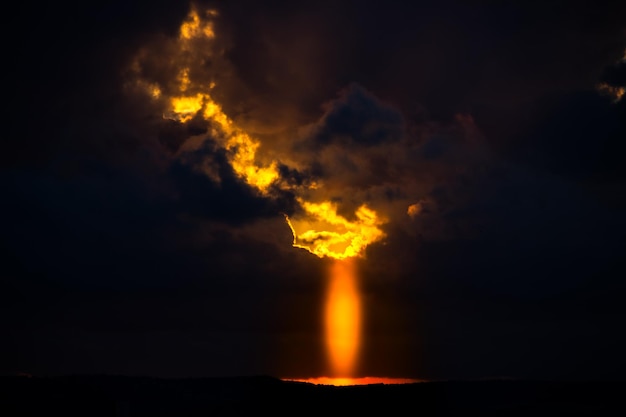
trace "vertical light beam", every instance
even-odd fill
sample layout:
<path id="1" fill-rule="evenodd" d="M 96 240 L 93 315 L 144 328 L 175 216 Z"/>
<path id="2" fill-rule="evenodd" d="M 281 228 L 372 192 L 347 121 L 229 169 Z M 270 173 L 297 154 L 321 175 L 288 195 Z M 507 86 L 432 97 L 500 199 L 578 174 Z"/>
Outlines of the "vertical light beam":
<path id="1" fill-rule="evenodd" d="M 293 191 L 300 207 L 293 220 L 285 216 L 286 221 L 293 234 L 293 247 L 304 249 L 321 258 L 333 259 L 329 272 L 329 282 L 325 310 L 326 344 L 330 365 L 337 384 L 348 384 L 354 380 L 361 340 L 361 301 L 358 287 L 355 258 L 362 258 L 367 246 L 384 238 L 386 233 L 380 228 L 387 220 L 363 203 L 348 219 L 340 214 L 337 203 L 321 198 L 310 201 L 302 196 L 324 185 L 318 182 L 295 185 L 281 177 L 280 161 L 261 154 L 261 142 L 253 138 L 228 116 L 211 94 L 216 81 L 203 70 L 193 70 L 205 66 L 201 64 L 221 47 L 215 50 L 216 35 L 213 22 L 218 12 L 214 10 L 201 11 L 192 6 L 189 15 L 182 25 L 171 56 L 161 59 L 162 48 L 148 48 L 139 53 L 130 68 L 137 78 L 136 85 L 163 107 L 163 117 L 185 125 L 199 117 L 209 122 L 210 129 L 206 136 L 190 140 L 192 148 L 198 145 L 196 140 L 214 140 L 226 153 L 229 163 L 238 177 L 264 196 L 272 196 L 276 190 Z M 174 71 L 176 79 L 162 85 L 147 75 Z M 208 169 L 207 175 L 217 183 L 221 179 L 214 170 Z M 163 63 L 163 70 L 154 72 L 153 63 Z"/>
<path id="2" fill-rule="evenodd" d="M 334 260 L 329 271 L 329 283 L 325 311 L 326 345 L 331 367 L 335 377 L 352 377 L 358 357 L 358 351 L 360 342 L 361 324 L 361 309 L 357 281 L 355 264 L 351 258 L 342 260 Z"/>

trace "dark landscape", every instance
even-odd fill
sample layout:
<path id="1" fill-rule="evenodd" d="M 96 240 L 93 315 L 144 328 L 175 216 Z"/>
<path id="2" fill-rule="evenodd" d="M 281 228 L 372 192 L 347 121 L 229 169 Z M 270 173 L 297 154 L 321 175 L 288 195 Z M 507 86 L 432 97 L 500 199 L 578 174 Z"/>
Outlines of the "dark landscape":
<path id="1" fill-rule="evenodd" d="M 87 376 L 41 377 L 8 376 L 1 379 L 1 415 L 8 417 L 61 417 L 82 416 L 97 417 L 208 416 L 299 415 L 345 416 L 358 414 L 441 416 L 597 416 L 620 415 L 624 410 L 625 382 L 571 382 L 502 380 L 426 382 L 407 384 L 383 384 L 348 386 L 334 386 L 285 381 L 270 376 L 184 379 L 165 379 L 145 377 Z"/>

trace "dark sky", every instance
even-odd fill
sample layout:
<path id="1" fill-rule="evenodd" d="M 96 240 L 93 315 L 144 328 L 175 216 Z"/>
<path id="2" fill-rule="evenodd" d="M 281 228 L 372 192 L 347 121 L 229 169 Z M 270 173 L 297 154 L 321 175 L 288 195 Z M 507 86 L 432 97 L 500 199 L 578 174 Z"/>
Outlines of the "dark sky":
<path id="1" fill-rule="evenodd" d="M 339 212 L 351 219 L 358 204 L 365 203 L 385 216 L 384 239 L 371 243 L 357 263 L 364 311 L 364 337 L 357 375 L 435 379 L 504 377 L 554 379 L 624 379 L 626 368 L 626 98 L 616 99 L 626 84 L 626 3 L 594 1 L 412 1 L 233 1 L 196 3 L 196 10 L 213 9 L 214 39 L 187 47 L 175 42 L 191 5 L 180 1 L 114 1 L 95 4 L 23 3 L 7 13 L 7 20 L 22 22 L 4 38 L 4 131 L 0 153 L 2 204 L 0 246 L 0 372 L 45 375 L 96 373 L 174 377 L 258 375 L 301 378 L 327 375 L 322 313 L 330 260 L 291 246 L 293 237 L 283 215 L 301 212 L 298 190 L 314 181 L 322 186 L 314 192 L 339 203 Z M 165 97 L 152 102 L 141 86 L 158 83 L 164 96 L 172 93 L 180 66 L 189 67 L 193 93 L 207 90 L 233 122 L 261 144 L 259 159 L 277 160 L 284 185 L 264 195 L 237 175 L 228 154 L 205 120 L 198 117 L 186 122 L 166 117 Z M 410 204 L 420 210 L 409 216 Z"/>

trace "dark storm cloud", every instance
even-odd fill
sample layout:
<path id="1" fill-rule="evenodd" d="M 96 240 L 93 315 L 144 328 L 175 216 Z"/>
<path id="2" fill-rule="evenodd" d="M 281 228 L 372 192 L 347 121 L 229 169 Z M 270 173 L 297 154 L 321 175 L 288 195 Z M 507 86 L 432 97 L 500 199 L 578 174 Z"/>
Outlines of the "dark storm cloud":
<path id="1" fill-rule="evenodd" d="M 351 84 L 339 98 L 328 105 L 328 109 L 316 127 L 315 131 L 311 133 L 314 146 L 321 147 L 337 141 L 344 142 L 358 146 L 374 146 L 398 141 L 404 136 L 404 123 L 401 114 L 395 109 L 382 103 L 359 85 Z"/>
<path id="2" fill-rule="evenodd" d="M 626 134 L 625 111 L 610 100 L 594 92 L 565 95 L 537 104 L 538 115 L 533 119 L 537 122 L 528 126 L 522 152 L 534 154 L 529 158 L 542 168 L 577 179 L 583 179 L 597 175 L 623 175 L 622 163 L 614 159 L 615 153 L 622 155 L 625 149 L 622 139 Z"/>
<path id="3" fill-rule="evenodd" d="M 458 114 L 451 122 L 440 122 L 424 117 L 418 121 L 405 119 L 398 109 L 382 101 L 361 86 L 353 83 L 334 100 L 326 103 L 324 112 L 316 122 L 301 128 L 291 156 L 301 168 L 319 181 L 318 186 L 306 192 L 314 196 L 318 195 L 332 200 L 340 204 L 340 211 L 345 215 L 351 216 L 356 206 L 366 203 L 390 222 L 403 222 L 407 217 L 407 208 L 426 196 L 433 189 L 453 180 L 463 172 L 481 170 L 481 164 L 493 163 L 495 156 L 486 148 L 482 134 L 470 115 Z"/>
<path id="4" fill-rule="evenodd" d="M 188 165 L 174 165 L 171 172 L 148 177 L 150 184 L 143 183 L 144 178 L 103 167 L 103 173 L 66 178 L 26 171 L 3 174 L 2 188 L 4 192 L 3 232 L 2 327 L 7 343 L 2 345 L 2 373 L 27 369 L 39 374 L 96 372 L 180 376 L 189 375 L 267 373 L 266 358 L 286 348 L 270 338 L 271 333 L 293 339 L 303 353 L 316 344 L 305 333 L 315 334 L 321 267 L 312 257 L 289 252 L 292 236 L 281 215 L 273 210 L 263 223 L 253 211 L 269 211 L 267 203 L 225 175 L 220 189 L 203 174 L 193 172 Z M 294 320 L 284 321 L 283 311 L 300 311 Z M 176 348 L 189 343 L 197 346 L 183 354 Z M 222 348 L 238 354 L 224 359 Z M 204 367 L 202 357 L 212 357 Z"/>
<path id="5" fill-rule="evenodd" d="M 158 132 L 158 140 L 167 150 L 173 154 L 177 152 L 185 141 L 185 140 L 191 136 L 201 135 L 207 133 L 208 127 L 208 123 L 199 117 L 196 117 L 187 124 L 183 124 L 174 120 L 165 120 L 160 124 Z"/>
<path id="6" fill-rule="evenodd" d="M 4 170 L 2 180 L 3 198 L 7 203 L 3 216 L 4 227 L 3 244 L 10 249 L 10 256 L 26 269 L 16 272 L 18 281 L 22 273 L 53 281 L 70 282 L 80 287 L 179 285 L 178 274 L 197 278 L 212 264 L 218 252 L 239 251 L 248 252 L 246 239 L 255 241 L 254 234 L 247 235 L 244 226 L 265 219 L 278 227 L 263 240 L 268 244 L 289 247 L 292 238 L 280 212 L 293 202 L 260 198 L 237 179 L 222 155 L 217 152 L 214 156 L 219 164 L 221 183 L 214 182 L 202 172 L 195 170 L 192 162 L 172 162 L 165 171 L 155 167 L 148 168 L 151 162 L 137 158 L 133 161 L 142 165 L 142 171 L 133 171 L 93 161 L 89 169 L 64 175 L 55 171 L 43 173 L 37 170 Z M 196 248 L 186 241 L 195 242 L 200 229 L 204 231 L 210 243 L 199 241 Z M 196 251 L 207 252 L 206 259 L 194 256 Z M 222 226 L 205 228 L 206 223 Z M 180 248 L 190 244 L 189 252 Z M 226 263 L 215 270 L 229 267 Z"/>
<path id="7" fill-rule="evenodd" d="M 390 224 L 388 239 L 382 244 L 373 244 L 368 251 L 368 260 L 362 264 L 366 312 L 373 336 L 365 354 L 374 361 L 382 343 L 395 341 L 397 349 L 415 352 L 414 360 L 399 366 L 396 371 L 400 375 L 408 366 L 427 376 L 442 372 L 457 378 L 473 378 L 486 374 L 494 375 L 514 374 L 524 377 L 560 378 L 620 378 L 624 363 L 620 353 L 626 344 L 623 336 L 609 330 L 620 322 L 625 313 L 621 299 L 626 289 L 620 277 L 624 272 L 623 254 L 626 247 L 625 225 L 622 214 L 597 205 L 587 194 L 560 181 L 509 168 L 492 171 L 495 176 L 473 178 L 462 183 L 448 183 L 436 189 L 425 199 L 424 207 L 412 225 Z M 408 339 L 398 338 L 406 333 L 414 335 Z M 481 365 L 469 365 L 478 359 Z M 451 362 L 450 357 L 464 358 Z"/>
<path id="8" fill-rule="evenodd" d="M 626 249 L 626 225 L 621 212 L 603 204 L 597 197 L 571 180 L 609 167 L 602 167 L 604 147 L 621 136 L 620 109 L 596 91 L 564 99 L 557 108 L 563 113 L 536 119 L 541 127 L 527 137 L 528 150 L 546 152 L 546 141 L 560 142 L 550 156 L 549 165 L 559 174 L 508 160 L 490 150 L 471 118 L 457 114 L 456 123 L 447 126 L 423 121 L 409 128 L 398 153 L 390 141 L 385 148 L 387 161 L 397 169 L 393 182 L 402 190 L 396 198 L 406 204 L 415 201 L 419 208 L 414 216 L 397 211 L 385 228 L 389 238 L 368 248 L 367 260 L 361 264 L 365 279 L 369 334 L 377 334 L 364 350 L 374 363 L 386 343 L 396 343 L 396 349 L 427 352 L 428 363 L 405 363 L 395 370 L 399 376 L 409 366 L 431 375 L 442 372 L 470 379 L 486 372 L 495 376 L 507 369 L 521 375 L 565 375 L 578 379 L 577 373 L 569 369 L 577 363 L 577 354 L 557 355 L 570 341 L 581 338 L 580 347 L 596 365 L 581 364 L 581 371 L 593 378 L 619 378 L 623 362 L 619 353 L 626 344 L 624 337 L 606 332 L 625 315 L 620 299 L 625 289 L 618 277 L 623 271 L 623 254 Z M 334 181 L 351 186 L 345 175 L 367 165 L 356 164 L 346 167 L 345 160 L 326 166 L 339 167 Z M 528 352 L 541 360 L 518 367 L 517 359 L 507 357 L 506 351 Z M 481 358 L 480 368 L 451 362 L 448 357 Z M 364 157 L 358 146 L 341 145 L 352 162 Z M 600 359 L 591 338 L 608 347 Z M 416 339 L 400 341 L 400 332 L 415 332 Z M 569 165 L 568 175 L 564 177 L 556 161 Z M 407 315 L 386 316 L 396 306 Z M 538 342 L 547 340 L 543 357 Z M 478 348 L 466 347 L 479 339 Z M 397 328 L 387 328 L 391 321 Z"/>
<path id="9" fill-rule="evenodd" d="M 625 58 L 614 64 L 607 67 L 603 73 L 600 81 L 604 82 L 611 86 L 618 87 L 624 87 L 626 84 L 626 58 Z"/>
<path id="10" fill-rule="evenodd" d="M 614 2 L 553 2 L 547 7 L 521 3 L 474 5 L 457 2 L 418 2 L 391 8 L 384 2 L 373 1 L 364 5 L 348 2 L 289 3 L 226 2 L 221 6 L 223 21 L 219 23 L 233 38 L 225 53 L 239 81 L 244 87 L 237 98 L 248 110 L 239 110 L 241 117 L 251 119 L 250 126 L 259 126 L 272 119 L 277 126 L 316 120 L 319 114 L 319 106 L 351 82 L 357 82 L 380 99 L 388 99 L 410 119 L 418 108 L 427 109 L 435 120 L 448 121 L 459 113 L 472 115 L 495 151 L 505 156 L 555 172 L 575 177 L 610 170 L 601 158 L 591 167 L 578 167 L 586 153 L 580 145 L 569 146 L 566 152 L 558 152 L 564 138 L 578 132 L 562 132 L 558 118 L 571 110 L 552 109 L 555 121 L 536 109 L 556 100 L 566 103 L 573 93 L 581 109 L 587 107 L 598 126 L 602 118 L 610 120 L 598 133 L 600 145 L 591 152 L 607 148 L 608 162 L 613 168 L 622 164 L 610 159 L 621 153 L 620 145 L 611 138 L 620 132 L 610 127 L 616 117 L 598 114 L 598 102 L 591 92 L 601 80 L 603 71 L 622 57 L 625 46 L 623 20 L 624 6 Z M 550 126 L 547 131 L 526 131 L 541 118 Z M 287 116 L 285 107 L 298 114 Z M 530 142 L 536 151 L 525 149 Z M 579 99 L 587 93 L 588 101 Z"/>
<path id="11" fill-rule="evenodd" d="M 110 112 L 118 102 L 117 94 L 122 89 L 120 69 L 147 35 L 157 33 L 173 34 L 189 8 L 182 2 L 148 2 L 138 1 L 83 5 L 57 4 L 37 1 L 33 3 L 16 5 L 11 12 L 12 16 L 26 22 L 7 45 L 6 56 L 12 63 L 7 73 L 7 79 L 14 80 L 7 87 L 7 100 L 16 111 L 8 124 L 9 131 L 3 143 L 2 164 L 7 164 L 32 166 L 47 162 L 60 152 L 96 147 L 105 148 L 110 144 L 103 144 L 94 136 L 73 134 L 73 124 L 82 119 L 102 118 L 103 112 Z"/>
<path id="12" fill-rule="evenodd" d="M 223 152 L 218 152 L 209 157 L 217 164 L 217 173 L 220 182 L 213 181 L 209 175 L 193 168 L 194 160 L 197 165 L 205 164 L 207 160 L 207 155 L 196 151 L 194 155 L 187 156 L 184 162 L 174 162 L 171 168 L 170 174 L 175 187 L 178 200 L 185 209 L 185 212 L 194 216 L 235 224 L 245 223 L 266 217 L 275 217 L 282 212 L 291 213 L 294 205 L 293 196 L 288 193 L 278 191 L 273 198 L 260 197 L 237 177 L 228 163 L 226 157 Z"/>
<path id="13" fill-rule="evenodd" d="M 623 180 L 624 99 L 618 103 L 595 91 L 598 83 L 623 86 L 624 4 L 617 2 L 525 2 L 482 5 L 457 2 L 319 2 L 228 2 L 211 3 L 221 12 L 215 29 L 227 39 L 193 70 L 218 82 L 215 93 L 227 113 L 258 136 L 271 151 L 315 149 L 291 155 L 297 166 L 280 161 L 279 171 L 288 184 L 298 187 L 322 179 L 325 186 L 318 191 L 351 208 L 365 201 L 388 216 L 385 241 L 372 244 L 360 264 L 367 321 L 364 373 L 440 378 L 497 376 L 546 377 L 623 377 L 623 308 L 624 238 L 623 203 L 604 206 L 596 188 L 580 188 L 579 182 L 590 181 L 619 201 L 614 183 Z M 327 261 L 291 247 L 292 236 L 281 213 L 295 211 L 294 195 L 284 192 L 262 198 L 237 177 L 201 119 L 185 124 L 163 118 L 163 106 L 129 88 L 128 64 L 146 44 L 164 47 L 144 60 L 146 79 L 172 81 L 180 64 L 159 65 L 188 9 L 186 2 L 111 2 L 77 7 L 44 5 L 35 13 L 22 9 L 32 24 L 6 54 L 15 62 L 10 102 L 16 109 L 1 148 L 3 201 L 1 257 L 4 268 L 0 291 L 4 337 L 1 370 L 49 373 L 95 372 L 188 376 L 260 373 L 318 375 L 325 373 L 320 321 Z"/>

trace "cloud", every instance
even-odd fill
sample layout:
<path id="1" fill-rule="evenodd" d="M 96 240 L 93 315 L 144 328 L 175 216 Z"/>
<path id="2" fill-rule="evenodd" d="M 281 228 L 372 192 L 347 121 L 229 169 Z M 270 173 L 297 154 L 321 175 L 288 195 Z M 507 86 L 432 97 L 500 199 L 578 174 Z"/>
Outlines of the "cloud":
<path id="1" fill-rule="evenodd" d="M 237 227 L 284 213 L 306 217 L 302 201 L 318 204 L 328 201 L 337 206 L 337 214 L 350 221 L 356 220 L 359 207 L 365 204 L 379 215 L 386 234 L 402 227 L 414 238 L 440 240 L 473 238 L 479 235 L 540 232 L 531 224 L 545 224 L 550 215 L 558 219 L 559 208 L 542 214 L 541 204 L 568 204 L 560 189 L 567 186 L 510 164 L 490 149 L 478 122 L 468 113 L 457 112 L 450 120 L 437 120 L 423 114 L 414 119 L 357 83 L 348 84 L 335 99 L 326 102 L 311 122 L 296 126 L 262 130 L 260 116 L 275 106 L 258 100 L 262 97 L 246 80 L 235 52 L 242 35 L 230 19 L 227 6 L 224 16 L 198 8 L 185 21 L 198 24 L 198 36 L 190 37 L 179 31 L 148 35 L 123 68 L 122 94 L 114 96 L 119 108 L 73 122 L 75 138 L 99 138 L 85 147 L 123 159 L 126 167 L 138 161 L 133 152 L 145 152 L 150 156 L 142 162 L 138 175 L 161 175 L 153 186 L 174 201 L 181 213 L 206 220 L 223 221 Z M 585 164 L 594 164 L 590 151 L 580 155 L 581 144 L 593 145 L 586 138 L 603 129 L 614 133 L 615 118 L 608 113 L 606 104 L 584 98 L 567 107 L 559 103 L 548 121 L 526 135 L 534 152 L 547 142 L 545 138 L 564 138 L 547 154 L 552 167 L 558 157 L 572 169 L 585 171 Z M 266 108 L 259 112 L 248 112 L 235 102 L 248 92 L 257 106 Z M 571 124 L 558 122 L 574 113 L 590 116 L 594 131 L 579 128 L 585 117 L 576 117 Z M 274 33 L 262 42 L 269 50 L 276 37 Z M 79 162 L 80 170 L 90 164 Z M 581 158 L 570 158 L 572 151 Z"/>
<path id="2" fill-rule="evenodd" d="M 401 113 L 396 109 L 381 102 L 362 87 L 356 84 L 352 84 L 341 94 L 339 98 L 327 104 L 327 110 L 320 121 L 316 124 L 308 142 L 315 147 L 323 147 L 332 143 L 345 142 L 349 145 L 360 146 L 369 146 L 384 145 L 401 140 L 404 134 L 404 122 Z"/>
<path id="3" fill-rule="evenodd" d="M 606 67 L 601 77 L 600 81 L 610 86 L 619 88 L 620 87 L 624 87 L 626 84 L 626 50 L 623 57 L 616 62 Z"/>

